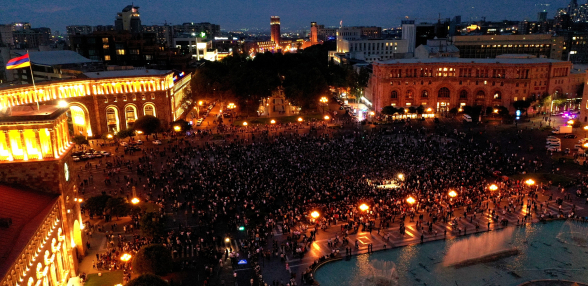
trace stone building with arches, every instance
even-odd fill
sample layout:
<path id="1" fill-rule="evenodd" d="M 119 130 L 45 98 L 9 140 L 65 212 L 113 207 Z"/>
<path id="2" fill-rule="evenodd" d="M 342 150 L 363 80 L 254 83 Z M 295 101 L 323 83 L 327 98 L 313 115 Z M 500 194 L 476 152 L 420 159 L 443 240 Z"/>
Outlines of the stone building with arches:
<path id="1" fill-rule="evenodd" d="M 84 226 L 80 210 L 81 197 L 78 195 L 77 180 L 69 171 L 73 168 L 71 134 L 67 126 L 69 107 L 43 105 L 38 109 L 34 106 L 14 106 L 11 114 L 3 113 L 0 119 L 0 286 L 31 285 L 67 285 L 70 279 L 78 275 L 78 258 L 85 254 L 85 246 L 82 231 Z"/>
<path id="2" fill-rule="evenodd" d="M 72 136 L 83 135 L 92 138 L 99 138 L 102 134 L 115 133 L 121 130 L 131 128 L 138 118 L 145 115 L 152 115 L 161 119 L 164 127 L 171 122 L 176 120 L 182 115 L 181 104 L 185 96 L 190 94 L 190 84 L 191 74 L 182 72 L 142 69 L 137 70 L 118 70 L 82 73 L 77 79 L 44 82 L 36 85 L 22 85 L 0 89 L 0 111 L 9 111 L 17 106 L 27 105 L 37 103 L 51 105 L 60 104 L 69 107 L 74 128 Z"/>
<path id="3" fill-rule="evenodd" d="M 513 103 L 518 100 L 525 100 L 548 94 L 564 94 L 572 96 L 578 92 L 585 81 L 585 73 L 574 70 L 570 62 L 541 58 L 521 57 L 510 58 L 482 59 L 447 58 L 407 59 L 380 61 L 373 64 L 373 70 L 366 92 L 366 96 L 374 105 L 375 111 L 379 112 L 385 106 L 392 105 L 398 107 L 406 107 L 422 105 L 436 112 L 446 112 L 453 108 L 467 105 L 474 106 L 503 106 L 508 108 L 510 112 L 515 113 Z"/>

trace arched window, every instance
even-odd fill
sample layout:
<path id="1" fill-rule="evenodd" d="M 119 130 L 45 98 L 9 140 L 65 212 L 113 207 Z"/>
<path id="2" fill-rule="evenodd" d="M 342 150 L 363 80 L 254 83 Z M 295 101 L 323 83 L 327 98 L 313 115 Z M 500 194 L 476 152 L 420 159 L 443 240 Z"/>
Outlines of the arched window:
<path id="1" fill-rule="evenodd" d="M 449 98 L 450 96 L 450 92 L 448 88 L 444 87 L 440 89 L 438 93 L 438 97 L 441 98 Z"/>
<path id="2" fill-rule="evenodd" d="M 484 99 L 485 95 L 485 92 L 483 90 L 479 90 L 476 94 L 476 99 Z"/>
<path id="3" fill-rule="evenodd" d="M 152 104 L 148 104 L 144 106 L 144 115 L 156 116 L 155 112 L 155 108 Z"/>
<path id="4" fill-rule="evenodd" d="M 398 92 L 396 91 L 392 91 L 391 96 L 392 99 L 397 99 L 398 97 Z"/>
<path id="5" fill-rule="evenodd" d="M 109 132 L 118 132 L 119 130 L 119 122 L 117 109 L 113 107 L 107 107 L 106 112 L 107 124 Z"/>
<path id="6" fill-rule="evenodd" d="M 423 90 L 421 94 L 421 97 L 424 98 L 428 98 L 428 91 L 427 90 Z"/>
<path id="7" fill-rule="evenodd" d="M 460 99 L 467 99 L 468 95 L 468 92 L 466 90 L 462 90 L 460 93 Z"/>
<path id="8" fill-rule="evenodd" d="M 501 99 L 501 93 L 500 91 L 496 91 L 494 94 L 494 99 Z"/>
<path id="9" fill-rule="evenodd" d="M 137 118 L 137 115 L 135 107 L 131 105 L 130 105 L 125 108 L 125 117 L 127 125 L 127 128 L 133 127 L 132 126 Z"/>
<path id="10" fill-rule="evenodd" d="M 412 100 L 414 96 L 414 92 L 412 90 L 408 90 L 406 93 L 406 99 L 408 100 Z"/>

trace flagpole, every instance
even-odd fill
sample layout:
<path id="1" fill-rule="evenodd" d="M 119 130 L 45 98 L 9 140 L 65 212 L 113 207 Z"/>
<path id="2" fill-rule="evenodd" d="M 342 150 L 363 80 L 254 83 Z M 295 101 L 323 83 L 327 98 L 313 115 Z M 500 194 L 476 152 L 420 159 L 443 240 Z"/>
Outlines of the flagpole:
<path id="1" fill-rule="evenodd" d="M 31 74 L 31 77 L 34 88 L 35 94 L 35 98 L 37 106 L 37 109 L 40 110 L 38 98 L 38 96 L 34 79 L 34 77 L 32 69 L 32 63 L 30 57 L 28 49 L 27 52 L 29 59 L 29 66 Z"/>

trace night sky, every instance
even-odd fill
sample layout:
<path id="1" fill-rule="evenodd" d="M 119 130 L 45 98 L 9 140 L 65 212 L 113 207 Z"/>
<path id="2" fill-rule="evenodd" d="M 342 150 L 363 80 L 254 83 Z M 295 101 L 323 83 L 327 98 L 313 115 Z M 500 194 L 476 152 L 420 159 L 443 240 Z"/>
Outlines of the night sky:
<path id="1" fill-rule="evenodd" d="M 344 26 L 363 25 L 369 26 L 394 27 L 400 25 L 400 20 L 407 16 L 419 22 L 436 22 L 440 12 L 442 18 L 452 18 L 456 15 L 462 15 L 462 21 L 479 20 L 483 15 L 488 20 L 537 20 L 537 11 L 548 10 L 548 17 L 552 19 L 557 8 L 568 6 L 569 0 L 383 0 L 267 0 L 207 0 L 203 1 L 187 0 L 135 0 L 134 4 L 140 7 L 141 19 L 143 25 L 161 24 L 165 21 L 174 24 L 180 24 L 184 22 L 209 22 L 221 25 L 221 29 L 262 28 L 269 28 L 269 19 L 271 15 L 280 16 L 283 29 L 308 27 L 311 20 L 327 26 L 338 26 L 341 19 Z M 65 34 L 65 25 L 113 25 L 116 14 L 132 1 L 107 0 L 1 0 L 0 5 L 0 24 L 22 21 L 31 23 L 32 27 L 47 27 Z M 579 0 L 580 5 L 585 1 Z"/>

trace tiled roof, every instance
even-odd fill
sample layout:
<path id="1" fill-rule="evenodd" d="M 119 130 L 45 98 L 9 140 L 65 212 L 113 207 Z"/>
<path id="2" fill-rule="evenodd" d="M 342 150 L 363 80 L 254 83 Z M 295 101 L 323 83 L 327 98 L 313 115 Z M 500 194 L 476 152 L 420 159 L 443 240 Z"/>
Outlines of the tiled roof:
<path id="1" fill-rule="evenodd" d="M 0 228 L 0 277 L 4 277 L 6 273 L 25 247 L 37 230 L 58 199 L 58 195 L 32 191 L 25 189 L 0 185 L 0 218 L 12 218 L 12 225 L 8 228 Z"/>

